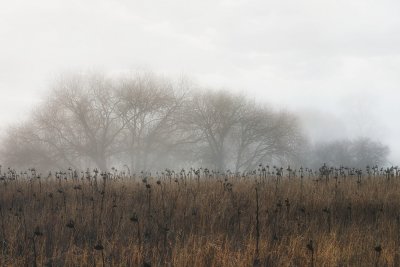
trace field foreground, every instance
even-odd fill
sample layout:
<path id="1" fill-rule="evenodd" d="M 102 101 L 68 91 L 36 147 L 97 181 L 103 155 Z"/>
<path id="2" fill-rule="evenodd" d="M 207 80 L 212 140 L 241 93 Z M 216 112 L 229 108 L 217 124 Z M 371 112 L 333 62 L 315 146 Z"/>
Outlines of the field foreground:
<path id="1" fill-rule="evenodd" d="M 169 175 L 132 177 L 115 174 L 86 174 L 79 178 L 71 173 L 59 173 L 55 176 L 43 177 L 33 174 L 2 176 L 0 187 L 0 266 L 6 266 L 400 266 L 400 177 L 375 176 L 358 178 L 351 176 L 337 178 L 316 176 L 300 178 L 252 175 L 241 176 L 216 174 L 199 176 L 182 173 Z"/>

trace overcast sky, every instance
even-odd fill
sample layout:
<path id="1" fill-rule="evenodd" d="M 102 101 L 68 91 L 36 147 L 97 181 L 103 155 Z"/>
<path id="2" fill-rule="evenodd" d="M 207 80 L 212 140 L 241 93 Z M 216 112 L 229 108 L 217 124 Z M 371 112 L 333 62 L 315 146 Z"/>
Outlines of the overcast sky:
<path id="1" fill-rule="evenodd" d="M 400 163 L 400 124 L 397 118 L 400 114 L 400 1 L 345 0 L 293 0 L 239 0 L 233 1 L 204 0 L 200 1 L 178 0 L 161 1 L 51 0 L 23 1 L 0 1 L 0 131 L 5 129 L 9 123 L 24 119 L 32 108 L 38 103 L 54 78 L 61 72 L 79 70 L 123 71 L 130 70 L 150 70 L 157 73 L 174 76 L 187 75 L 200 84 L 244 92 L 251 98 L 270 103 L 276 107 L 295 111 L 304 120 L 307 132 L 314 140 L 346 137 L 369 136 L 390 146 L 392 151 L 391 160 Z"/>

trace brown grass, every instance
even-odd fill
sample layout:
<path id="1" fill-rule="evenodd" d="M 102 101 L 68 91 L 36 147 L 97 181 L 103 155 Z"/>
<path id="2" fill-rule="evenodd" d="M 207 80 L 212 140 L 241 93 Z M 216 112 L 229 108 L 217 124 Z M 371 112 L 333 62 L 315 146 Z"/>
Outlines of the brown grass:
<path id="1" fill-rule="evenodd" d="M 260 236 L 258 260 L 260 266 L 312 266 L 312 252 L 315 266 L 399 266 L 400 240 L 400 178 L 388 178 L 384 177 L 364 178 L 359 185 L 355 177 L 317 181 L 313 178 L 305 178 L 301 183 L 300 178 L 283 178 L 278 184 L 273 177 L 257 181 L 258 177 L 226 177 L 194 179 L 162 179 L 159 185 L 156 178 L 147 178 L 147 185 L 139 179 L 115 176 L 107 178 L 106 184 L 99 176 L 96 186 L 93 178 L 58 180 L 54 178 L 19 178 L 15 180 L 5 179 L 0 186 L 1 223 L 0 234 L 0 266 L 87 266 L 144 266 L 148 264 L 152 266 L 251 266 L 255 263 L 257 235 L 255 186 L 257 186 L 259 197 L 259 226 Z M 312 250 L 308 245 L 312 239 Z"/>

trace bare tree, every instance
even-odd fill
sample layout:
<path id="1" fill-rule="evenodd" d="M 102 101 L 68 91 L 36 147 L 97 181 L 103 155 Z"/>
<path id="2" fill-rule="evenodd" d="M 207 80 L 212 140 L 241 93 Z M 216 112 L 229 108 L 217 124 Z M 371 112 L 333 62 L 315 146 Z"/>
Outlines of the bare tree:
<path id="1" fill-rule="evenodd" d="M 131 169 L 147 169 L 150 158 L 159 159 L 159 155 L 164 154 L 163 151 L 169 151 L 179 143 L 180 139 L 176 118 L 178 113 L 182 106 L 186 96 L 186 90 L 182 88 L 176 88 L 177 86 L 169 80 L 158 77 L 150 73 L 146 73 L 130 77 L 126 77 L 119 83 L 118 96 L 120 101 L 119 106 L 120 115 L 126 127 L 125 135 L 127 147 L 126 151 L 130 160 Z"/>
<path id="2" fill-rule="evenodd" d="M 233 155 L 235 159 L 235 170 L 238 171 L 241 169 L 248 170 L 254 169 L 257 165 L 266 161 L 271 162 L 275 160 L 289 159 L 293 160 L 293 157 L 300 151 L 305 139 L 301 132 L 297 119 L 292 115 L 286 112 L 273 112 L 264 107 L 249 105 L 240 119 L 233 137 L 232 146 L 236 148 Z"/>
<path id="3" fill-rule="evenodd" d="M 117 140 L 124 128 L 124 123 L 122 123 L 119 114 L 117 113 L 118 99 L 114 96 L 111 82 L 101 75 L 93 75 L 89 77 L 81 75 L 74 75 L 61 80 L 57 83 L 46 103 L 35 112 L 33 120 L 36 128 L 40 130 L 39 139 L 43 142 L 49 145 L 52 149 L 62 151 L 69 155 L 77 154 L 93 161 L 96 166 L 104 170 L 107 168 L 107 162 L 113 155 L 119 151 Z"/>
<path id="4" fill-rule="evenodd" d="M 223 91 L 206 91 L 193 93 L 184 81 L 174 82 L 149 73 L 111 79 L 99 74 L 66 76 L 55 84 L 48 97 L 38 109 L 34 111 L 28 122 L 9 131 L 4 149 L 9 162 L 37 164 L 41 161 L 43 166 L 86 167 L 94 165 L 103 170 L 114 163 L 121 165 L 128 164 L 132 170 L 149 170 L 172 165 L 193 163 L 211 167 L 221 170 L 232 167 L 236 170 L 248 170 L 265 161 L 292 157 L 296 154 L 302 139 L 296 118 L 292 114 L 281 112 L 273 112 L 264 107 L 256 105 L 242 96 Z"/>
<path id="5" fill-rule="evenodd" d="M 326 143 L 320 143 L 315 145 L 312 155 L 312 165 L 316 167 L 320 166 L 324 163 L 335 166 L 342 165 L 352 167 L 364 168 L 368 165 L 372 166 L 376 165 L 387 164 L 387 157 L 389 153 L 389 148 L 379 142 L 375 142 L 368 138 L 359 138 L 354 140 L 350 140 L 346 139 L 342 140 L 338 140 Z"/>
<path id="6" fill-rule="evenodd" d="M 10 166 L 20 167 L 25 169 L 33 167 L 43 170 L 49 170 L 55 168 L 61 168 L 67 166 L 76 167 L 74 154 L 53 145 L 51 138 L 44 138 L 42 135 L 42 131 L 32 124 L 32 122 L 26 122 L 16 126 L 10 127 L 7 132 L 6 135 L 2 141 L 2 148 L 1 153 L 4 163 Z"/>
<path id="7" fill-rule="evenodd" d="M 225 91 L 220 91 L 216 92 L 208 91 L 207 92 L 199 93 L 192 96 L 191 101 L 187 103 L 185 123 L 195 132 L 200 136 L 203 144 L 204 144 L 201 150 L 201 158 L 209 160 L 208 164 L 212 163 L 217 170 L 224 170 L 226 166 L 227 154 L 227 142 L 229 135 L 233 130 L 236 124 L 239 122 L 246 104 L 246 102 L 243 97 L 231 94 Z"/>
<path id="8" fill-rule="evenodd" d="M 389 154 L 389 148 L 381 143 L 364 137 L 360 137 L 353 141 L 351 147 L 351 154 L 353 158 L 354 166 L 361 168 L 365 168 L 368 165 L 372 166 L 373 165 L 380 165 L 387 164 L 387 158 Z"/>

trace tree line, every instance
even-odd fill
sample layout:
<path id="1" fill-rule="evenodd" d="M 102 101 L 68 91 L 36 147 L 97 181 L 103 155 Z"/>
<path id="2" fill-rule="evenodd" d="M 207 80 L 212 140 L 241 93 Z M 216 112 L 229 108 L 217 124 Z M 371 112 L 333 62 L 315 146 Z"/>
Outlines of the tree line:
<path id="1" fill-rule="evenodd" d="M 1 160 L 10 166 L 26 168 L 33 166 L 43 169 L 96 167 L 103 170 L 115 165 L 136 171 L 189 166 L 203 166 L 218 170 L 247 171 L 256 168 L 261 162 L 277 162 L 283 164 L 302 164 L 313 163 L 319 158 L 334 161 L 327 156 L 332 148 L 327 145 L 320 145 L 311 149 L 295 114 L 288 112 L 274 110 L 266 105 L 259 104 L 242 95 L 222 90 L 203 89 L 193 86 L 184 80 L 176 81 L 149 73 L 121 76 L 117 78 L 96 73 L 66 75 L 59 79 L 52 87 L 46 99 L 35 109 L 27 120 L 9 128 L 2 140 Z M 379 164 L 386 160 L 388 152 L 387 147 L 367 139 L 364 144 L 370 154 L 371 164 Z"/>

